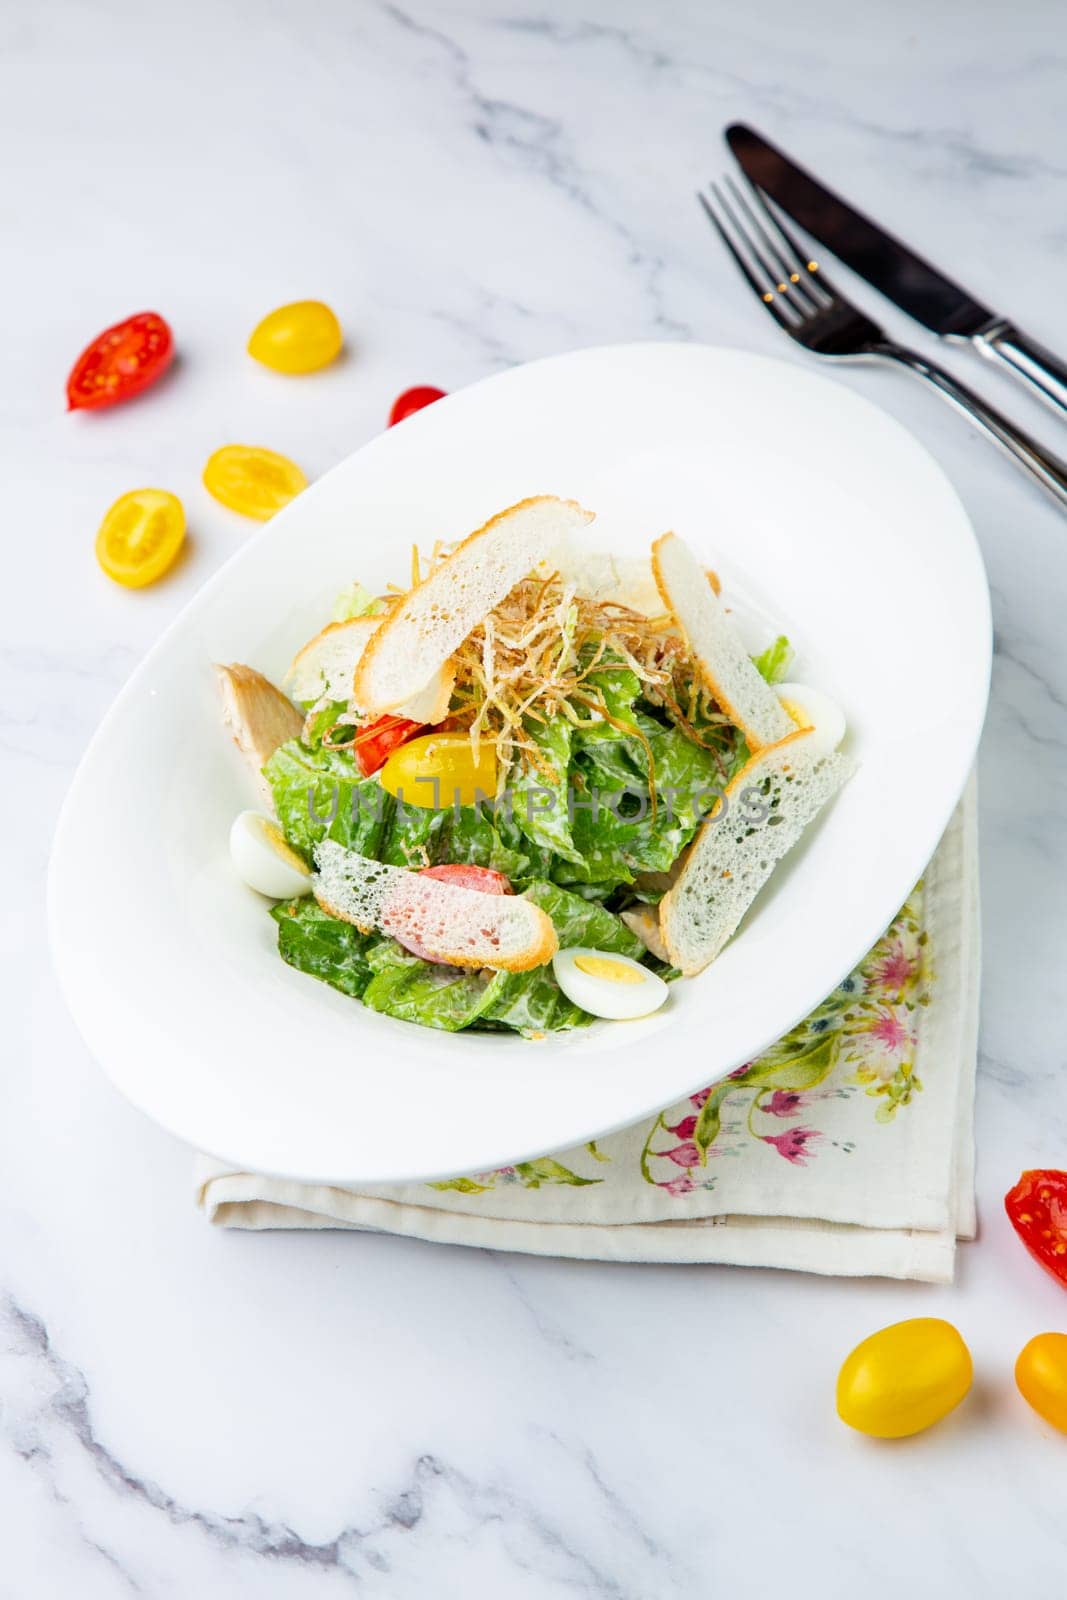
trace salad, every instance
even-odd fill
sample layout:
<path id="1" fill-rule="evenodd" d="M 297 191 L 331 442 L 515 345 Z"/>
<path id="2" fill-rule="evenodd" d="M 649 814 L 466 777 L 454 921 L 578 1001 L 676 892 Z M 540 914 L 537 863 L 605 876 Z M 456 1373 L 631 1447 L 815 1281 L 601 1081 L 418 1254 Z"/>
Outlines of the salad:
<path id="1" fill-rule="evenodd" d="M 674 533 L 655 541 L 647 560 L 623 560 L 585 546 L 591 514 L 571 501 L 541 495 L 509 508 L 457 545 L 412 552 L 410 579 L 377 596 L 355 583 L 339 597 L 332 620 L 297 654 L 279 688 L 248 665 L 218 667 L 226 723 L 258 776 L 265 810 L 241 812 L 230 833 L 232 864 L 249 887 L 272 900 L 279 954 L 289 965 L 396 1019 L 443 1029 L 510 1030 L 531 1038 L 589 1023 L 645 1016 L 667 1002 L 671 978 L 696 976 L 720 953 L 773 868 L 848 775 L 843 716 L 829 696 L 786 680 L 793 653 L 782 636 L 751 657 L 719 584 Z"/>

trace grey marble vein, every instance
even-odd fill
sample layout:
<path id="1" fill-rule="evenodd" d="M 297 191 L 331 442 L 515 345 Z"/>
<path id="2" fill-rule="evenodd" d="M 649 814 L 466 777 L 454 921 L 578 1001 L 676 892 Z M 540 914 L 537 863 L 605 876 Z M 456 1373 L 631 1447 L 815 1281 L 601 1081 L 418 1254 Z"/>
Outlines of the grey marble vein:
<path id="1" fill-rule="evenodd" d="M 7 1297 L 0 1312 L 0 1331 L 9 1354 L 33 1367 L 34 1406 L 21 1416 L 4 1418 L 3 1431 L 15 1455 L 43 1479 L 63 1512 L 78 1516 L 59 1460 L 61 1440 L 72 1439 L 92 1472 L 115 1495 L 150 1512 L 175 1530 L 190 1531 L 216 1549 L 308 1571 L 334 1571 L 359 1588 L 371 1573 L 387 1575 L 407 1566 L 406 1539 L 440 1518 L 445 1500 L 475 1530 L 496 1526 L 506 1533 L 513 1557 L 522 1568 L 536 1574 L 547 1565 L 570 1592 L 619 1600 L 638 1600 L 642 1593 L 614 1564 L 610 1568 L 557 1520 L 538 1494 L 517 1493 L 510 1487 L 477 1479 L 428 1452 L 415 1457 L 399 1484 L 381 1490 L 367 1485 L 359 1497 L 367 1509 L 327 1540 L 307 1540 L 287 1521 L 248 1509 L 234 1516 L 185 1504 L 156 1481 L 131 1467 L 105 1442 L 95 1421 L 89 1384 L 83 1372 L 57 1351 L 41 1318 Z M 675 1592 L 673 1563 L 604 1476 L 591 1451 L 571 1449 L 560 1437 L 549 1433 L 552 1449 L 568 1454 L 624 1542 L 635 1542 L 661 1573 L 662 1593 Z M 114 1550 L 93 1537 L 79 1521 L 78 1532 L 85 1545 L 112 1567 L 134 1593 L 144 1592 L 136 1572 Z"/>

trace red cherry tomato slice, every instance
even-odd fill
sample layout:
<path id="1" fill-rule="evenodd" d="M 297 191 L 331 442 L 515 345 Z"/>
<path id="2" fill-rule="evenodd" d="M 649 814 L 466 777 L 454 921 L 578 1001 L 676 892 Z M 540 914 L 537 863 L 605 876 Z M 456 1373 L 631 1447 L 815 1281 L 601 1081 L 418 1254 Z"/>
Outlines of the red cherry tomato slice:
<path id="1" fill-rule="evenodd" d="M 1005 1208 L 1017 1234 L 1033 1257 L 1063 1286 L 1067 1288 L 1067 1171 L 1051 1170 L 1026 1170 L 1005 1197 Z"/>
<path id="2" fill-rule="evenodd" d="M 153 311 L 133 316 L 103 332 L 79 355 L 67 381 L 68 410 L 99 409 L 125 400 L 141 392 L 158 380 L 171 362 L 174 351 L 173 335 L 166 321 Z"/>
<path id="3" fill-rule="evenodd" d="M 416 386 L 405 391 L 396 399 L 390 411 L 388 425 L 391 427 L 416 412 L 446 396 L 446 392 L 438 388 L 430 386 Z"/>
<path id="4" fill-rule="evenodd" d="M 420 732 L 424 725 L 410 720 L 390 715 L 384 715 L 360 730 L 352 744 L 353 756 L 363 776 L 369 777 L 381 768 L 393 750 Z"/>
<path id="5" fill-rule="evenodd" d="M 513 892 L 509 879 L 498 871 L 464 863 L 449 863 L 422 869 L 419 874 L 450 883 L 454 886 L 496 895 L 507 895 Z"/>
<path id="6" fill-rule="evenodd" d="M 419 874 L 451 884 L 456 887 L 475 890 L 492 895 L 510 895 L 513 891 L 510 882 L 505 875 L 497 871 L 463 863 L 448 863 L 437 866 L 421 869 Z M 431 954 L 414 937 L 402 934 L 394 926 L 391 930 L 393 936 L 406 950 L 424 960 L 436 964 L 448 964 Z"/>

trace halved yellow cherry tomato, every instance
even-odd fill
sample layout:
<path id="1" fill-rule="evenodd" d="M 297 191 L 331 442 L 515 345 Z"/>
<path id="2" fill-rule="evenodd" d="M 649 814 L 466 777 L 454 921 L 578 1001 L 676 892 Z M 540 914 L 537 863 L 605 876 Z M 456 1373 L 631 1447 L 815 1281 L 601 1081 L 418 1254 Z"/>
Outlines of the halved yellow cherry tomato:
<path id="1" fill-rule="evenodd" d="M 949 1413 L 966 1395 L 972 1384 L 973 1366 L 970 1352 L 955 1326 L 939 1318 L 915 1318 L 885 1327 L 861 1342 L 844 1361 L 837 1382 L 837 1411 L 843 1422 L 863 1433 L 882 1438 L 904 1437 L 926 1429 Z"/>
<path id="2" fill-rule="evenodd" d="M 284 305 L 269 313 L 255 328 L 249 340 L 248 351 L 254 358 L 274 371 L 292 375 L 305 374 L 322 368 L 335 359 L 344 344 L 342 331 L 335 313 L 322 302 L 309 300 Z"/>
<path id="3" fill-rule="evenodd" d="M 230 509 L 261 521 L 268 520 L 307 486 L 307 480 L 301 469 L 285 456 L 261 447 L 230 445 L 213 452 L 204 469 L 203 484 L 215 498 Z"/>
<path id="4" fill-rule="evenodd" d="M 128 492 L 115 501 L 106 514 L 98 531 L 95 547 L 98 563 L 108 576 L 125 587 L 140 588 L 153 583 L 171 567 L 183 543 L 186 525 L 184 509 L 179 499 L 169 491 L 147 488 Z"/>
<path id="5" fill-rule="evenodd" d="M 1015 1367 L 1015 1380 L 1020 1392 L 1030 1405 L 1042 1418 L 1061 1431 L 1067 1432 L 1067 1335 L 1057 1332 L 1046 1332 L 1031 1339 L 1019 1354 Z"/>
<path id="6" fill-rule="evenodd" d="M 400 795 L 404 804 L 427 809 L 447 808 L 455 804 L 472 805 L 480 798 L 492 799 L 496 791 L 498 772 L 495 746 L 485 741 L 480 742 L 476 762 L 469 735 L 461 732 L 434 733 L 410 740 L 392 752 L 379 773 L 382 787 L 395 796 Z"/>

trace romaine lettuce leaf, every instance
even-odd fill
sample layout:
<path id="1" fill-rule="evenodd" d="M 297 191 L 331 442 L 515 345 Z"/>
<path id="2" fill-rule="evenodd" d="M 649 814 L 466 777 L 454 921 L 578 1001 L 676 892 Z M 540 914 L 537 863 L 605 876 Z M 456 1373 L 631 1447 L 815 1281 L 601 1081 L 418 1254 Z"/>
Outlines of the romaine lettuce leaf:
<path id="1" fill-rule="evenodd" d="M 505 974 L 481 1020 L 499 1024 L 524 1032 L 550 1032 L 590 1023 L 591 1017 L 562 993 L 549 965 L 523 973 Z M 525 896 L 541 907 L 554 923 L 561 949 L 584 946 L 640 958 L 645 952 L 643 944 L 614 914 L 552 883 L 540 881 L 531 884 Z"/>
<path id="2" fill-rule="evenodd" d="M 321 748 L 323 739 L 329 731 L 335 727 L 348 708 L 344 702 L 330 701 L 319 706 L 313 713 L 309 712 L 301 738 L 301 742 L 315 751 Z M 353 738 L 357 730 L 353 725 L 348 732 Z"/>
<path id="3" fill-rule="evenodd" d="M 787 678 L 795 657 L 795 653 L 786 635 L 779 635 L 771 645 L 753 659 L 754 665 L 767 682 L 772 685 L 783 681 Z"/>
<path id="4" fill-rule="evenodd" d="M 529 766 L 517 774 L 512 784 L 512 816 L 519 830 L 534 844 L 581 866 L 582 858 L 574 843 L 569 815 L 567 782 L 570 765 L 572 739 L 571 726 L 563 717 L 556 717 L 547 723 L 528 722 L 525 731 L 537 745 L 543 760 L 553 775 L 551 781 Z M 550 797 L 551 805 L 543 805 L 546 796 Z"/>
<path id="5" fill-rule="evenodd" d="M 646 953 L 644 945 L 616 915 L 597 903 L 586 900 L 554 883 L 539 881 L 530 885 L 525 896 L 543 910 L 553 922 L 561 949 L 583 946 L 625 955 L 638 959 Z"/>
<path id="6" fill-rule="evenodd" d="M 348 753 L 320 748 L 313 751 L 295 739 L 276 749 L 263 770 L 271 788 L 275 809 L 288 842 L 310 860 L 315 846 L 327 837 L 364 855 L 379 859 L 380 846 L 388 830 L 395 802 L 379 785 L 376 778 L 362 779 Z"/>
<path id="7" fill-rule="evenodd" d="M 375 947 L 370 956 L 373 975 L 362 995 L 363 1003 L 373 1009 L 397 1018 L 448 1031 L 457 1031 L 469 1026 L 487 1011 L 507 975 L 499 973 L 488 975 L 424 961 L 406 951 L 391 939 L 384 939 Z"/>
<path id="8" fill-rule="evenodd" d="M 590 688 L 598 691 L 611 717 L 626 722 L 634 721 L 633 703 L 638 698 L 641 687 L 639 679 L 629 668 L 618 666 L 592 672 L 587 681 Z M 578 736 L 586 741 L 619 740 L 620 732 L 611 721 L 604 720 L 592 727 L 583 727 Z M 596 714 L 583 708 L 583 717 L 591 718 Z"/>
<path id="9" fill-rule="evenodd" d="M 380 614 L 385 608 L 384 603 L 375 597 L 359 582 L 354 582 L 338 595 L 334 605 L 332 618 L 334 622 L 346 621 L 356 617 Z"/>
<path id="10" fill-rule="evenodd" d="M 549 966 L 522 973 L 505 974 L 481 1020 L 507 1026 L 522 1032 L 550 1032 L 587 1024 L 593 1019 L 562 993 Z M 525 896 L 541 907 L 554 923 L 561 949 L 584 946 L 639 958 L 646 953 L 643 944 L 614 914 L 552 883 L 542 881 L 531 884 Z"/>
<path id="11" fill-rule="evenodd" d="M 535 867 L 532 853 L 518 831 L 510 835 L 512 842 L 506 845 L 498 827 L 481 808 L 468 807 L 433 809 L 394 805 L 388 830 L 378 846 L 378 858 L 391 864 L 413 868 L 448 863 L 473 864 L 502 872 L 514 883 L 521 883 L 530 877 Z"/>
<path id="12" fill-rule="evenodd" d="M 324 912 L 311 896 L 275 904 L 270 913 L 278 923 L 278 945 L 281 956 L 291 966 L 316 977 L 351 996 L 360 997 L 373 976 L 367 953 L 381 936 L 361 934 L 357 928 Z"/>
<path id="13" fill-rule="evenodd" d="M 526 972 L 500 975 L 503 980 L 495 991 L 492 1002 L 480 1018 L 481 1023 L 502 1026 L 524 1033 L 553 1032 L 577 1026 L 589 1025 L 593 1018 L 567 998 L 559 987 L 549 967 L 542 967 Z"/>
<path id="14" fill-rule="evenodd" d="M 583 743 L 574 763 L 587 791 L 585 799 L 597 795 L 597 812 L 575 806 L 573 839 L 583 861 L 573 871 L 570 863 L 561 863 L 551 876 L 558 882 L 631 882 L 636 872 L 667 871 L 695 832 L 700 815 L 708 812 L 723 781 L 715 754 L 692 742 L 681 729 L 654 723 L 646 735 L 653 759 L 657 802 L 655 817 L 648 796 L 648 757 L 643 745 L 634 739 L 589 744 Z"/>

